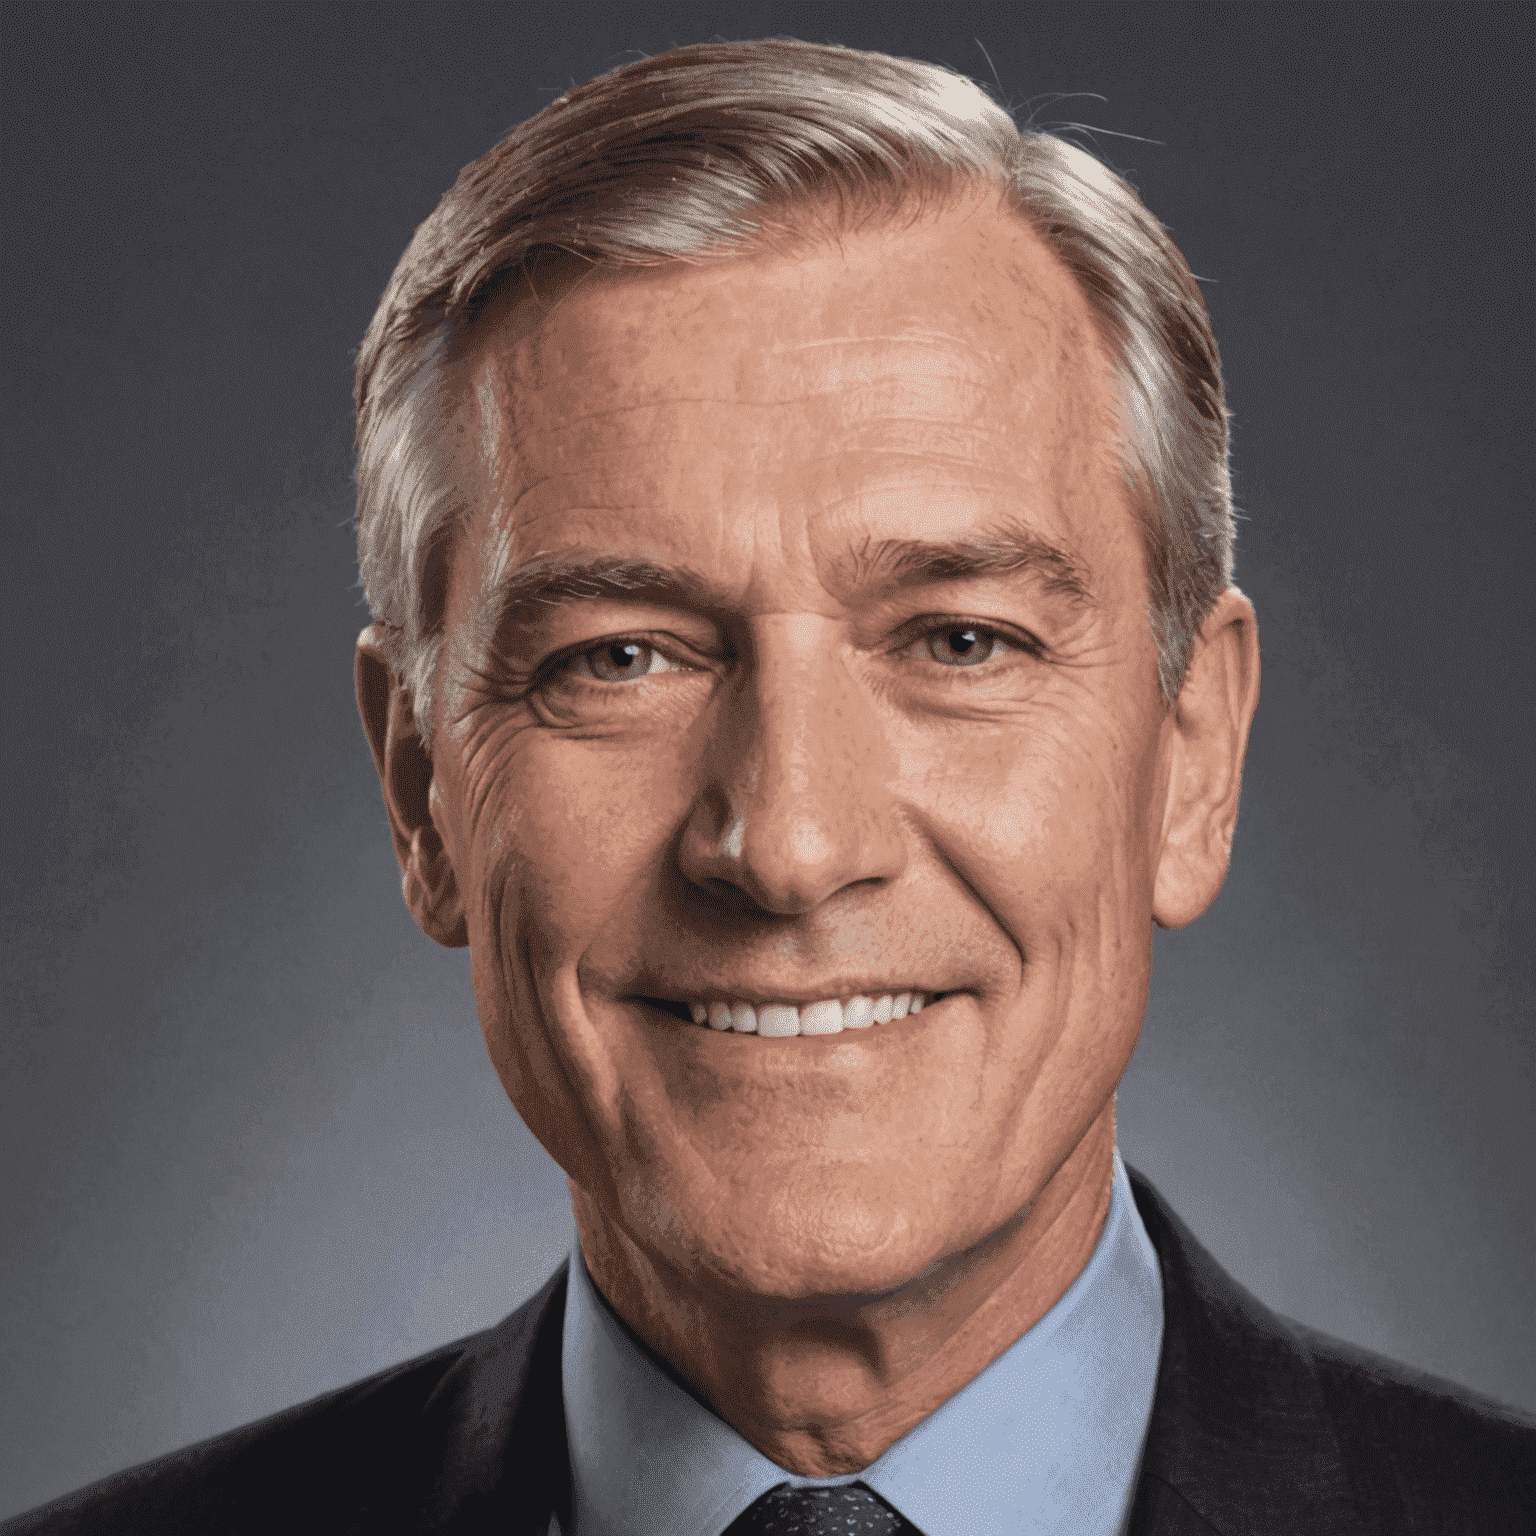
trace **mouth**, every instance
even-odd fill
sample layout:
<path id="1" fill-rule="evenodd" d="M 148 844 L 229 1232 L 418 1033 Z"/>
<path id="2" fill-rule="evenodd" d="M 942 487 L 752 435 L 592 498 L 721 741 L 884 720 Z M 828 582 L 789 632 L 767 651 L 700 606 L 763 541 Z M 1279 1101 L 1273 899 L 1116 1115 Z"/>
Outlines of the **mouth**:
<path id="1" fill-rule="evenodd" d="M 636 999 L 673 1016 L 716 1031 L 779 1038 L 798 1036 L 823 1036 L 878 1026 L 917 1013 L 949 994 L 910 989 L 801 1003 L 770 1001 L 755 1002 L 729 998 L 692 999 L 680 1001 L 648 997 Z"/>

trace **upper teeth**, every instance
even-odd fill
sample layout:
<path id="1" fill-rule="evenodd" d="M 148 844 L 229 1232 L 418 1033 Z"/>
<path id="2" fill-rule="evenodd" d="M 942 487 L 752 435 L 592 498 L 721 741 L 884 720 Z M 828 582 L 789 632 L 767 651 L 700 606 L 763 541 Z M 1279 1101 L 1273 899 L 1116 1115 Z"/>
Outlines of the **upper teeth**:
<path id="1" fill-rule="evenodd" d="M 875 997 L 862 996 L 820 1001 L 802 1006 L 784 1003 L 754 1004 L 727 1001 L 693 1002 L 690 1006 L 694 1022 L 715 1028 L 772 1037 L 831 1034 L 847 1029 L 861 1029 L 919 1012 L 930 997 L 922 993 L 906 992 Z"/>

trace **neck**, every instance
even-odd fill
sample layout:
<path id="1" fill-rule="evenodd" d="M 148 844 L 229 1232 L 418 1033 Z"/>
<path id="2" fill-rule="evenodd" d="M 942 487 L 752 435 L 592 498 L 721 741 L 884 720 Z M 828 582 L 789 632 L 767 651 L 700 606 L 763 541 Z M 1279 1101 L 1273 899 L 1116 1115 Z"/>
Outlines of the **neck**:
<path id="1" fill-rule="evenodd" d="M 642 1250 L 573 1185 L 573 1198 L 583 1254 L 597 1287 L 630 1328 L 744 1438 L 776 1464 L 801 1476 L 826 1476 L 861 1470 L 964 1386 L 1044 1315 L 1087 1264 L 1107 1216 L 1113 1168 L 1114 1124 L 1112 1101 L 1063 1164 L 1016 1215 L 980 1242 L 948 1256 L 894 1291 L 875 1298 L 824 1297 L 792 1303 L 702 1290 Z"/>

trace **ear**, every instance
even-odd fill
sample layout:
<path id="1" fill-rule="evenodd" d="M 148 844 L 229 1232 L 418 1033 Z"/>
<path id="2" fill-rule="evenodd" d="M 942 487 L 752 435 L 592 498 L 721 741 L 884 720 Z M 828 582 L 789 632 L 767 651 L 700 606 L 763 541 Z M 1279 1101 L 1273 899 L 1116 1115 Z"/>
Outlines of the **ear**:
<path id="1" fill-rule="evenodd" d="M 436 798 L 431 760 L 416 725 L 411 694 L 388 664 L 377 626 L 369 626 L 358 638 L 354 672 L 358 705 L 381 784 L 398 863 L 402 872 L 402 895 L 424 933 L 446 947 L 462 947 L 468 944 L 467 926 L 457 878 L 432 812 Z"/>
<path id="2" fill-rule="evenodd" d="M 1164 728 L 1169 753 L 1164 818 L 1153 900 L 1153 919 L 1164 928 L 1180 928 L 1202 914 L 1217 896 L 1226 875 L 1239 804 L 1242 771 L 1251 721 L 1258 701 L 1260 668 L 1256 618 L 1250 600 L 1232 586 L 1219 597 L 1195 641 L 1184 683 Z"/>

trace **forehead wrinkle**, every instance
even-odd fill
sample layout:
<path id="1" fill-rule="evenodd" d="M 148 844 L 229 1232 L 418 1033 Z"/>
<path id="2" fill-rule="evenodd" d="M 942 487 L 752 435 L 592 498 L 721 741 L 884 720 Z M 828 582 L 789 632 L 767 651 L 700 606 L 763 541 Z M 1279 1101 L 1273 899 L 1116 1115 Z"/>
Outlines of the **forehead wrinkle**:
<path id="1" fill-rule="evenodd" d="M 887 476 L 865 478 L 855 490 L 827 498 L 822 505 L 823 514 L 830 518 L 846 510 L 855 515 L 863 510 L 863 501 L 892 492 L 974 493 L 978 498 L 995 499 L 1001 494 L 1017 501 L 1019 493 L 1017 485 L 999 480 L 966 478 L 966 474 L 975 475 L 976 467 L 973 461 L 958 457 L 947 461 L 928 456 L 910 455 L 921 468 L 931 472 L 927 476 L 897 472 Z M 951 466 L 962 473 L 951 475 L 943 474 L 942 470 Z M 882 459 L 900 459 L 898 455 L 882 455 Z"/>
<path id="2" fill-rule="evenodd" d="M 793 433 L 776 433 L 763 447 L 773 451 L 746 464 L 734 464 L 705 448 L 687 461 L 649 461 L 635 457 L 632 442 L 612 441 L 595 446 L 573 462 L 570 454 L 520 454 L 509 468 L 513 484 L 498 502 L 498 515 L 516 520 L 532 496 L 553 501 L 539 517 L 599 510 L 636 511 L 652 503 L 664 505 L 673 494 L 717 496 L 725 493 L 724 473 L 739 495 L 755 486 L 773 502 L 780 498 L 785 467 L 819 469 L 825 483 L 815 486 L 817 504 L 831 508 L 863 492 L 903 488 L 968 486 L 974 483 L 978 452 L 999 441 L 999 431 L 971 420 L 881 416 L 844 422 L 837 443 L 814 453 Z M 648 445 L 674 440 L 673 434 L 645 433 Z M 914 447 L 912 426 L 921 425 L 926 441 Z M 847 476 L 857 476 L 857 490 L 851 489 Z"/>
<path id="3" fill-rule="evenodd" d="M 557 444 L 595 425 L 620 424 L 644 414 L 659 416 L 687 407 L 734 412 L 766 412 L 791 408 L 822 408 L 834 416 L 954 425 L 974 420 L 976 403 L 994 396 L 981 380 L 969 381 L 948 400 L 937 400 L 919 381 L 893 370 L 887 379 L 858 377 L 851 389 L 849 379 L 828 381 L 825 386 L 752 398 L 706 394 L 673 394 L 660 391 L 648 398 L 572 413 L 540 411 L 537 406 L 524 413 L 516 431 L 521 446 L 542 436 Z M 903 388 L 883 393 L 880 386 L 893 381 Z"/>
<path id="4" fill-rule="evenodd" d="M 914 465 L 929 471 L 953 468 L 974 473 L 978 453 L 989 453 L 1006 438 L 1005 424 L 985 422 L 975 412 L 937 415 L 870 410 L 867 403 L 839 397 L 827 402 L 825 414 L 807 426 L 765 424 L 764 431 L 726 455 L 705 423 L 661 420 L 634 430 L 584 437 L 578 428 L 559 428 L 541 441 L 530 441 L 510 469 L 516 490 L 502 505 L 509 510 L 556 482 L 590 487 L 666 483 L 699 487 L 725 475 L 741 489 L 741 476 L 764 477 L 765 485 L 788 465 L 856 468 L 856 461 L 876 454 L 887 465 Z M 671 451 L 668 456 L 656 452 L 665 444 Z"/>
<path id="5" fill-rule="evenodd" d="M 921 377 L 959 379 L 990 388 L 987 376 L 1008 353 L 983 349 L 949 336 L 914 341 L 906 337 L 829 337 L 738 346 L 734 354 L 724 350 L 741 330 L 739 324 L 723 334 L 718 323 L 698 327 L 697 350 L 685 353 L 686 362 L 661 372 L 652 345 L 636 345 L 630 336 L 611 337 L 609 347 L 592 347 L 583 356 L 555 360 L 530 358 L 521 344 L 493 364 L 508 391 L 530 400 L 578 379 L 595 377 L 610 389 L 646 392 L 653 397 L 741 403 L 775 403 L 784 398 L 769 391 L 772 360 L 809 352 L 854 352 L 847 365 L 832 361 L 827 371 L 834 388 L 845 376 L 847 366 L 855 367 L 861 379 L 907 381 L 913 374 L 912 351 L 925 355 Z M 1042 354 L 1051 349 L 1051 338 L 1042 336 L 1042 344 L 1027 350 Z M 667 336 L 666 340 L 677 344 L 682 338 Z"/>
<path id="6" fill-rule="evenodd" d="M 951 512 L 959 517 L 987 516 L 987 509 L 1009 509 L 1023 504 L 1043 510 L 1057 503 L 1048 488 L 1010 465 L 994 476 L 981 472 L 973 454 L 905 454 L 881 452 L 874 467 L 850 466 L 850 476 L 837 476 L 839 466 L 834 456 L 828 459 L 826 483 L 818 485 L 812 524 L 825 529 L 824 538 L 835 545 L 848 528 L 863 529 L 877 526 L 898 505 L 921 514 L 952 501 Z"/>
<path id="7" fill-rule="evenodd" d="M 909 344 L 898 342 L 871 347 L 835 338 L 790 344 L 781 342 L 760 351 L 752 351 L 739 360 L 735 374 L 738 391 L 753 387 L 764 388 L 764 380 L 786 370 L 812 375 L 832 388 L 845 387 L 849 379 L 868 385 L 942 382 L 953 387 L 987 389 L 1003 355 L 971 348 L 961 352 L 954 343 Z M 815 355 L 797 367 L 789 367 L 796 357 L 809 353 Z"/>
<path id="8" fill-rule="evenodd" d="M 997 428 L 976 425 L 993 392 L 968 370 L 946 370 L 951 393 L 938 396 L 897 368 L 886 366 L 856 381 L 861 387 L 849 390 L 848 379 L 817 381 L 822 387 L 754 399 L 706 393 L 671 394 L 656 390 L 650 397 L 586 410 L 575 416 L 558 414 L 558 389 L 553 400 L 544 390 L 531 391 L 526 408 L 509 411 L 504 392 L 499 403 L 500 429 L 487 456 L 501 474 L 522 479 L 515 502 L 555 476 L 543 472 L 550 456 L 567 460 L 575 447 L 596 464 L 614 452 L 625 452 L 637 438 L 653 444 L 666 417 L 695 408 L 709 414 L 795 409 L 838 424 L 850 434 L 845 448 L 856 451 L 868 446 L 868 437 L 914 424 L 959 438 L 958 446 L 997 436 Z M 664 437 L 698 435 L 699 425 L 684 420 Z M 481 391 L 482 414 L 495 413 L 499 405 L 492 391 Z M 579 474 L 586 467 L 578 464 L 564 473 Z"/>
<path id="9" fill-rule="evenodd" d="M 661 481 L 691 496 L 713 479 L 697 457 L 657 464 L 634 452 L 634 442 L 696 438 L 710 450 L 708 418 L 733 405 L 750 414 L 780 408 L 814 409 L 841 434 L 829 451 L 811 458 L 791 432 L 782 432 L 726 465 L 735 490 L 754 489 L 739 473 L 744 470 L 768 496 L 758 514 L 793 510 L 774 491 L 783 458 L 819 465 L 869 451 L 912 460 L 931 476 L 936 467 L 974 470 L 977 447 L 993 448 L 1010 435 L 1022 413 L 1076 414 L 1085 390 L 1080 380 L 1062 386 L 1062 370 L 1076 372 L 1083 336 L 1056 302 L 1037 312 L 1038 285 L 1011 271 L 1021 290 L 1009 306 L 1008 347 L 994 352 L 940 329 L 813 337 L 719 356 L 712 345 L 684 358 L 671 383 L 698 381 L 713 355 L 722 390 L 667 395 L 666 382 L 645 377 L 643 343 L 657 335 L 657 322 L 604 312 L 576 316 L 575 347 L 566 346 L 553 320 L 497 354 L 491 365 L 502 388 L 500 462 L 503 478 L 522 484 L 497 513 L 528 513 L 527 500 L 541 492 L 558 503 L 523 522 L 515 542 L 526 548 L 528 531 L 552 518 L 588 510 L 642 511 L 631 495 L 608 500 L 600 491 Z M 772 355 L 826 358 L 832 367 L 807 367 L 815 388 L 754 398 L 746 392 L 753 383 L 786 384 L 761 362 Z M 584 401 L 584 382 L 620 401 L 562 416 L 561 400 Z M 916 425 L 930 441 L 904 455 L 880 441 Z M 671 412 L 685 417 L 673 431 L 647 433 Z M 707 314 L 683 317 L 683 329 L 704 333 Z M 1008 379 L 990 379 L 999 359 L 1013 360 Z M 668 496 L 657 495 L 661 523 L 669 521 Z M 1072 472 L 1063 464 L 1047 480 Z M 833 494 L 834 508 L 851 498 Z M 984 289 L 977 302 L 996 296 Z"/>
<path id="10" fill-rule="evenodd" d="M 966 338 L 942 331 L 906 331 L 893 333 L 876 332 L 851 336 L 814 338 L 792 343 L 778 343 L 769 349 L 770 354 L 775 354 L 829 347 L 855 346 L 867 342 L 888 342 L 938 348 L 952 345 L 990 360 L 1000 355 L 978 347 Z"/>

